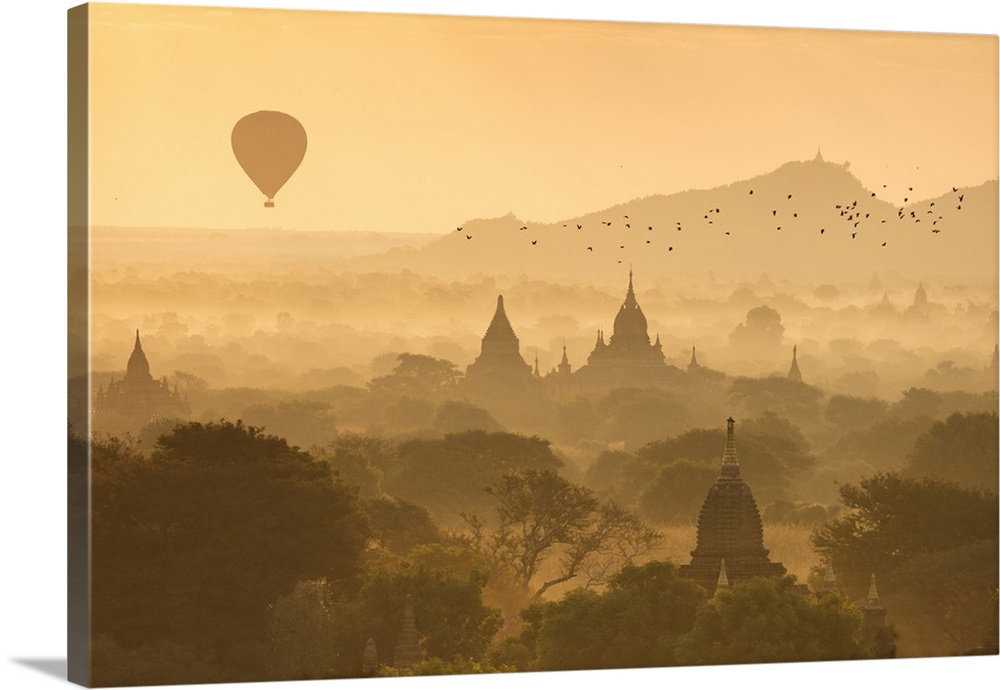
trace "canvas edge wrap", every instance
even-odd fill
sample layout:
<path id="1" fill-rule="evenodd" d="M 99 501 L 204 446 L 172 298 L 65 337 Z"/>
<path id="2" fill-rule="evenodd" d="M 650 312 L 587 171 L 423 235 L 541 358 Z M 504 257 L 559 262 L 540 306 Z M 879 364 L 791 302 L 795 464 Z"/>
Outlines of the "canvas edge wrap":
<path id="1" fill-rule="evenodd" d="M 69 681 L 85 686 L 90 686 L 90 497 L 89 311 L 89 7 L 85 4 L 67 10 L 67 301 L 67 375 L 67 488 L 67 676 Z"/>

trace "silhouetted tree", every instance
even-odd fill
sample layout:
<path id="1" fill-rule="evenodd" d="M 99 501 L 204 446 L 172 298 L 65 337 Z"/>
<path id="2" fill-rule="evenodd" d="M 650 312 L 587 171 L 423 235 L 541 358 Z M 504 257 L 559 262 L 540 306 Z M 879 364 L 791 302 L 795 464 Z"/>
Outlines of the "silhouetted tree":
<path id="1" fill-rule="evenodd" d="M 491 432 L 505 431 L 501 424 L 485 409 L 467 402 L 448 400 L 439 405 L 434 415 L 433 428 L 441 433 L 457 433 L 472 430 L 481 430 Z"/>
<path id="2" fill-rule="evenodd" d="M 679 636 L 691 630 L 697 609 L 705 600 L 704 591 L 691 581 L 678 576 L 676 566 L 670 563 L 654 561 L 641 566 L 626 566 L 611 578 L 605 592 L 576 588 L 557 601 L 536 603 L 522 612 L 523 627 L 519 634 L 498 647 L 494 659 L 518 666 L 518 670 L 578 670 L 670 666 L 676 663 L 673 650 Z"/>
<path id="3" fill-rule="evenodd" d="M 997 495 L 934 478 L 908 479 L 896 473 L 878 473 L 856 485 L 846 484 L 840 488 L 841 501 L 850 512 L 820 527 L 812 536 L 813 548 L 835 565 L 839 585 L 852 596 L 861 597 L 866 592 L 870 575 L 874 572 L 890 572 L 917 555 L 943 551 L 979 541 L 996 542 L 999 528 Z"/>
<path id="4" fill-rule="evenodd" d="M 719 475 L 719 468 L 707 463 L 680 459 L 663 466 L 641 494 L 639 503 L 644 513 L 653 519 L 663 523 L 696 521 L 707 492 Z"/>
<path id="5" fill-rule="evenodd" d="M 291 444 L 305 449 L 326 444 L 335 437 L 337 432 L 335 420 L 327 403 L 317 401 L 296 399 L 272 404 L 257 404 L 246 407 L 241 413 L 241 418 L 249 424 L 285 439 Z"/>
<path id="6" fill-rule="evenodd" d="M 161 437 L 157 448 L 147 461 L 116 444 L 95 445 L 93 468 L 93 592 L 92 623 L 95 634 L 106 633 L 126 647 L 164 639 L 207 652 L 225 670 L 226 680 L 258 679 L 263 671 L 250 651 L 265 640 L 265 607 L 301 580 L 324 577 L 331 580 L 358 583 L 360 560 L 369 532 L 353 491 L 333 478 L 328 467 L 276 437 L 265 435 L 255 428 L 223 421 L 209 424 L 188 423 Z"/>
<path id="7" fill-rule="evenodd" d="M 824 413 L 826 420 L 840 429 L 844 430 L 867 427 L 880 420 L 889 407 L 889 402 L 873 397 L 867 398 L 845 395 L 834 395 L 828 400 Z"/>
<path id="8" fill-rule="evenodd" d="M 735 348 L 746 350 L 755 355 L 776 353 L 781 347 L 784 330 L 779 312 L 765 305 L 761 305 L 748 311 L 744 322 L 737 325 L 729 337 L 730 345 Z"/>
<path id="9" fill-rule="evenodd" d="M 404 556 L 417 546 L 441 542 L 443 535 L 426 509 L 395 497 L 382 496 L 364 501 L 363 506 L 368 517 L 374 546 L 399 556 Z"/>
<path id="10" fill-rule="evenodd" d="M 391 374 L 372 379 L 368 385 L 371 392 L 433 398 L 453 391 L 461 376 L 453 362 L 424 355 L 408 353 L 400 353 L 397 358 L 398 363 Z"/>
<path id="11" fill-rule="evenodd" d="M 841 596 L 829 595 L 817 599 L 796 590 L 794 576 L 780 578 L 756 578 L 719 593 L 698 610 L 692 631 L 680 637 L 675 651 L 678 662 L 684 664 L 736 664 L 860 659 L 870 655 L 861 638 L 861 615 Z"/>
<path id="12" fill-rule="evenodd" d="M 808 445 L 794 427 L 786 426 L 787 423 L 767 417 L 761 424 L 762 431 L 754 430 L 753 420 L 747 420 L 748 431 L 740 433 L 736 444 L 743 477 L 752 488 L 758 502 L 765 503 L 783 497 L 792 479 L 814 467 L 817 459 L 808 452 Z M 703 463 L 712 469 L 717 478 L 727 434 L 721 429 L 692 429 L 684 433 L 669 439 L 648 444 L 635 452 L 646 465 L 646 483 L 652 480 L 658 470 L 671 462 L 683 459 L 698 463 Z"/>
<path id="13" fill-rule="evenodd" d="M 914 477 L 934 476 L 966 486 L 979 488 L 994 492 L 998 491 L 998 467 L 1000 463 L 1000 447 L 998 443 L 998 417 L 996 413 L 961 414 L 957 413 L 950 416 L 945 420 L 937 422 L 917 438 L 910 453 L 907 475 Z"/>
<path id="14" fill-rule="evenodd" d="M 383 477 L 386 470 L 391 471 L 397 462 L 394 445 L 381 437 L 350 433 L 341 433 L 323 449 L 313 449 L 312 454 L 319 460 L 326 463 L 336 475 L 349 486 L 357 487 L 361 499 L 373 499 L 383 496 Z"/>
<path id="15" fill-rule="evenodd" d="M 590 490 L 573 484 L 553 471 L 528 470 L 505 475 L 486 491 L 495 499 L 495 528 L 490 529 L 475 515 L 467 517 L 474 545 L 496 562 L 508 564 L 515 582 L 525 590 L 532 590 L 538 599 L 551 587 L 584 575 L 587 584 L 604 582 L 611 573 L 652 550 L 660 542 L 660 535 L 648 527 L 633 513 L 611 502 L 601 503 Z M 532 584 L 544 563 L 553 557 L 559 558 L 557 568 L 548 567 L 546 578 L 533 588 Z"/>
<path id="16" fill-rule="evenodd" d="M 819 420 L 822 409 L 823 392 L 818 388 L 780 375 L 762 378 L 754 378 L 742 377 L 734 379 L 730 385 L 728 399 L 734 414 L 744 417 L 753 417 L 769 411 L 789 420 L 800 426 L 811 427 Z"/>
<path id="17" fill-rule="evenodd" d="M 397 465 L 385 470 L 384 488 L 387 492 L 428 509 L 446 526 L 458 519 L 461 513 L 485 509 L 491 502 L 484 489 L 497 481 L 507 472 L 515 472 L 521 469 L 558 469 L 563 462 L 553 454 L 549 442 L 540 438 L 500 432 L 491 433 L 477 430 L 447 435 L 442 438 L 414 439 L 400 443 L 396 448 Z"/>
<path id="18" fill-rule="evenodd" d="M 416 626 L 426 658 L 481 660 L 501 623 L 499 611 L 482 603 L 482 591 L 487 579 L 480 571 L 473 571 L 466 577 L 456 577 L 442 571 L 403 562 L 392 570 L 378 569 L 369 574 L 363 587 L 355 594 L 346 594 L 336 586 L 323 580 L 299 583 L 294 592 L 277 600 L 268 611 L 268 656 L 271 679 L 302 679 L 361 676 L 365 644 L 370 637 L 375 641 L 379 665 L 394 664 L 393 653 L 400 635 L 406 598 L 411 597 Z"/>

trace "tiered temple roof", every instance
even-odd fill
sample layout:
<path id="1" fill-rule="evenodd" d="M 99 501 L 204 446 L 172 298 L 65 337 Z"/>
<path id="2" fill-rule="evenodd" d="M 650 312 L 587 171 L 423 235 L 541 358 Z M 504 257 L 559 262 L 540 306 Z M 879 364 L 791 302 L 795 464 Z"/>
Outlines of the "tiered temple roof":
<path id="1" fill-rule="evenodd" d="M 750 489 L 741 476 L 735 445 L 734 430 L 735 419 L 728 418 L 727 439 L 719 477 L 708 493 L 699 515 L 697 531 L 697 546 L 691 553 L 691 563 L 680 566 L 680 574 L 693 580 L 706 589 L 710 595 L 714 594 L 724 569 L 726 583 L 733 585 L 758 577 L 781 577 L 787 572 L 783 564 L 771 562 L 763 543 L 763 527 L 759 511 Z"/>

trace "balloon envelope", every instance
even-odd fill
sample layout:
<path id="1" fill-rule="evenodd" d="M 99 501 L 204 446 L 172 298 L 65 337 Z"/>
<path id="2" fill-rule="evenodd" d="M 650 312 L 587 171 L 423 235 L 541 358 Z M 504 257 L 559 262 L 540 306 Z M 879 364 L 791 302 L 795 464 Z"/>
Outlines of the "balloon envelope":
<path id="1" fill-rule="evenodd" d="M 307 141 L 305 129 L 294 117 L 278 111 L 259 111 L 247 115 L 240 119 L 233 128 L 231 139 L 233 151 L 238 162 L 248 176 L 267 198 L 265 206 L 273 206 L 273 198 L 300 165 L 305 153 Z"/>

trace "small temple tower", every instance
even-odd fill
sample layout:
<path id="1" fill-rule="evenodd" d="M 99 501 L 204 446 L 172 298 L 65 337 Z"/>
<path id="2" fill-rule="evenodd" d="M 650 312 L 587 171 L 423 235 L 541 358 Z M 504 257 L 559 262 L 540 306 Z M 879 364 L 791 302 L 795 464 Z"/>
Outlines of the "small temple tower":
<path id="1" fill-rule="evenodd" d="M 133 350 L 128 360 L 124 377 L 119 380 L 111 380 L 105 389 L 102 385 L 95 395 L 93 405 L 95 427 L 104 431 L 136 431 L 158 418 L 184 418 L 189 412 L 189 407 L 175 389 L 171 390 L 166 378 L 154 379 L 150 372 L 150 366 L 143 349 L 139 332 L 137 328 Z"/>
<path id="2" fill-rule="evenodd" d="M 895 654 L 895 642 L 886 623 L 886 611 L 881 605 L 876 585 L 876 578 L 874 572 L 871 577 L 869 590 L 866 601 L 861 608 L 863 616 L 863 635 L 875 658 L 893 658 Z"/>
<path id="3" fill-rule="evenodd" d="M 708 493 L 699 515 L 697 530 L 697 546 L 691 553 L 691 563 L 679 566 L 679 574 L 693 580 L 712 595 L 718 586 L 724 568 L 727 584 L 734 585 L 758 577 L 781 577 L 787 572 L 782 563 L 773 563 L 768 558 L 768 550 L 763 547 L 763 527 L 759 511 L 749 487 L 742 479 L 735 446 L 734 431 L 735 420 L 731 417 L 727 421 L 727 439 L 719 477 Z"/>
<path id="4" fill-rule="evenodd" d="M 840 591 L 836 581 L 836 577 L 831 563 L 828 563 L 824 577 L 824 579 L 819 591 L 819 595 L 828 594 L 838 594 Z"/>
<path id="5" fill-rule="evenodd" d="M 797 346 L 793 346 L 793 356 L 791 366 L 787 376 L 788 379 L 801 383 L 803 379 L 797 363 Z"/>
<path id="6" fill-rule="evenodd" d="M 498 295 L 495 312 L 481 342 L 481 352 L 478 358 L 467 367 L 467 382 L 471 385 L 499 386 L 505 388 L 524 386 L 534 379 L 531 366 L 526 363 L 519 352 L 519 341 L 506 314 L 502 295 Z"/>
<path id="7" fill-rule="evenodd" d="M 701 368 L 701 366 L 698 362 L 696 356 L 696 350 L 694 345 L 692 345 L 691 352 L 691 359 L 687 367 L 688 371 L 693 371 Z"/>
<path id="8" fill-rule="evenodd" d="M 926 292 L 921 282 L 920 282 L 915 292 L 913 304 L 912 306 L 917 309 L 926 312 L 928 305 L 928 300 Z"/>
<path id="9" fill-rule="evenodd" d="M 423 651 L 420 643 L 415 624 L 415 616 L 411 597 L 408 593 L 405 604 L 402 627 L 394 652 L 394 667 L 399 668 L 407 668 L 415 665 L 423 660 Z"/>
<path id="10" fill-rule="evenodd" d="M 563 348 L 562 359 L 557 369 L 557 374 L 561 377 L 568 377 L 571 375 L 572 369 L 567 356 L 566 346 L 564 342 Z"/>
<path id="11" fill-rule="evenodd" d="M 716 594 L 721 590 L 725 590 L 729 589 L 729 582 L 725 565 L 725 559 L 723 558 L 720 562 L 719 576 L 716 585 Z"/>
<path id="12" fill-rule="evenodd" d="M 378 658 L 376 644 L 374 638 L 369 638 L 366 644 L 363 657 L 362 670 L 362 675 L 366 677 L 374 676 L 377 672 L 378 666 Z"/>

